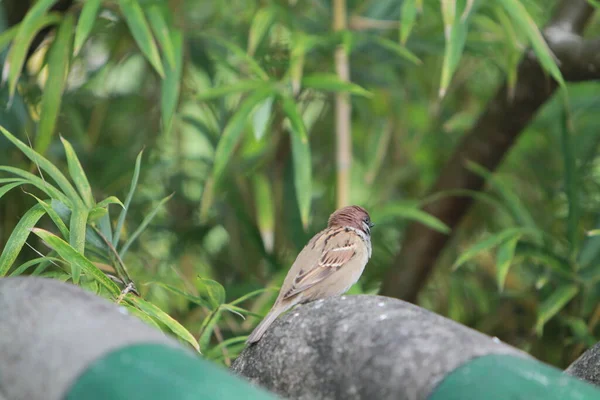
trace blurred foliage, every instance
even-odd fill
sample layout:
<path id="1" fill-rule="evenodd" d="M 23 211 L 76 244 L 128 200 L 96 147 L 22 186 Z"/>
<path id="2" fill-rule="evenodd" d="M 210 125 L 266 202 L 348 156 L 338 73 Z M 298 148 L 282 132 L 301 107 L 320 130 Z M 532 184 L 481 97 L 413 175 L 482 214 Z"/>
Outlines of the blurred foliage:
<path id="1" fill-rule="evenodd" d="M 332 33 L 332 4 L 328 1 L 235 0 L 227 2 L 126 0 L 61 1 L 58 9 L 54 0 L 23 1 L 3 1 L 0 41 L 3 57 L 0 120 L 4 129 L 0 141 L 0 234 L 2 275 L 34 274 L 72 281 L 122 304 L 149 323 L 169 330 L 213 359 L 228 364 L 243 347 L 244 337 L 274 301 L 277 287 L 305 242 L 324 226 L 335 205 L 336 176 L 333 97 L 344 91 L 352 94 L 352 139 L 351 202 L 366 206 L 375 222 L 373 258 L 353 293 L 377 293 L 382 277 L 399 249 L 407 221 L 415 219 L 445 233 L 447 226 L 418 210 L 423 197 L 466 129 L 472 125 L 504 78 L 512 89 L 516 81 L 516 67 L 524 50 L 531 46 L 547 73 L 567 88 L 537 28 L 547 21 L 551 8 L 541 0 L 466 1 L 378 0 L 347 1 L 349 30 Z M 600 314 L 600 238 L 585 233 L 597 227 L 600 192 L 597 169 L 597 83 L 568 85 L 568 110 L 562 96 L 547 104 L 525 131 L 497 175 L 470 165 L 489 180 L 489 191 L 472 194 L 478 202 L 440 262 L 436 275 L 421 297 L 422 305 L 521 348 L 546 361 L 563 366 L 598 339 Z M 352 84 L 337 78 L 334 66 L 334 49 L 341 44 L 348 53 Z M 26 7 L 20 24 L 8 26 L 16 17 L 19 7 Z"/>

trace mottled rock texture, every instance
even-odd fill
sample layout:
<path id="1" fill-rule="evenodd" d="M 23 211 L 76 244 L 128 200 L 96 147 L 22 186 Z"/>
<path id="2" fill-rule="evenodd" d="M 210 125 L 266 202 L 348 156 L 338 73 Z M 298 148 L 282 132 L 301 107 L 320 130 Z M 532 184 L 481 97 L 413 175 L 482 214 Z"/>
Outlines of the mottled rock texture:
<path id="1" fill-rule="evenodd" d="M 258 343 L 245 349 L 231 367 L 235 372 L 287 398 L 305 400 L 338 399 L 402 400 L 425 399 L 448 373 L 472 358 L 488 354 L 512 354 L 524 358 L 528 355 L 483 334 L 406 302 L 379 296 L 360 295 L 335 297 L 299 306 L 278 319 Z"/>
<path id="2" fill-rule="evenodd" d="M 600 385 L 600 343 L 597 344 L 585 352 L 566 369 L 565 373 L 596 385 Z"/>

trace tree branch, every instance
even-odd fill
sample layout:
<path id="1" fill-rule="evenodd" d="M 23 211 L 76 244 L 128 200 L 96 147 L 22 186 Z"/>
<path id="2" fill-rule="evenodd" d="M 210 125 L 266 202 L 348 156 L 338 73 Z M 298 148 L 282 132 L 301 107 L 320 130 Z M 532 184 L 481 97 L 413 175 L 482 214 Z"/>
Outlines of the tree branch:
<path id="1" fill-rule="evenodd" d="M 466 161 L 473 161 L 492 171 L 496 169 L 519 135 L 538 110 L 552 96 L 558 84 L 544 73 L 535 58 L 528 54 L 521 62 L 518 69 L 518 78 L 513 99 L 508 99 L 506 82 L 498 91 L 474 126 L 464 137 L 443 169 L 430 192 L 435 193 L 458 189 L 481 190 L 485 180 L 465 168 Z M 565 79 L 575 81 L 599 78 L 598 40 L 585 41 L 579 36 L 595 10 L 584 0 L 561 0 L 557 6 L 553 17 L 545 30 L 549 45 L 557 57 Z M 415 302 L 418 294 L 432 272 L 439 255 L 451 237 L 432 230 L 421 224 L 413 223 L 408 228 L 401 248 L 383 284 L 382 294 Z M 440 219 L 452 228 L 456 227 L 468 211 L 473 202 L 471 197 L 452 197 L 443 198 L 424 207 L 425 211 Z"/>

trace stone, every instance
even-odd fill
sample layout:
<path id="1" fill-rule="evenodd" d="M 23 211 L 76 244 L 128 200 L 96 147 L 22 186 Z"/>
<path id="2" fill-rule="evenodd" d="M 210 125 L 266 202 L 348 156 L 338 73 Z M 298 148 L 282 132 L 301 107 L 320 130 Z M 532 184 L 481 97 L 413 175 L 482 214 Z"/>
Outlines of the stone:
<path id="1" fill-rule="evenodd" d="M 525 358 L 530 356 L 495 339 L 407 302 L 382 296 L 358 295 L 335 297 L 298 306 L 277 320 L 258 343 L 246 348 L 233 364 L 232 370 L 253 382 L 289 399 L 312 400 L 346 399 L 409 400 L 426 399 L 444 377 L 462 364 L 476 357 L 491 354 L 507 354 Z"/>
<path id="2" fill-rule="evenodd" d="M 593 384 L 600 386 L 600 343 L 598 343 L 586 351 L 565 370 L 566 374 L 573 376 Z"/>

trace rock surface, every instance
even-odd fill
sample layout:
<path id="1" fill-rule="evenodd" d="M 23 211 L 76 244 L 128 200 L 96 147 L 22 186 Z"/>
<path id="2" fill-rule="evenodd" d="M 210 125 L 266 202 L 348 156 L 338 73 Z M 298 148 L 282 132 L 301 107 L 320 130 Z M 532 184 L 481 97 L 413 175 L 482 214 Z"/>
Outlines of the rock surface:
<path id="1" fill-rule="evenodd" d="M 66 392 L 77 377 L 94 361 L 113 350 L 137 343 L 154 343 L 180 347 L 177 342 L 145 324 L 140 320 L 127 314 L 127 310 L 72 285 L 55 280 L 32 277 L 0 278 L 0 395 L 13 400 L 62 400 Z"/>
<path id="2" fill-rule="evenodd" d="M 600 343 L 597 343 L 596 345 L 586 351 L 565 370 L 565 373 L 591 383 L 600 386 Z"/>
<path id="3" fill-rule="evenodd" d="M 297 307 L 278 319 L 258 343 L 245 349 L 231 367 L 236 373 L 287 398 L 304 400 L 347 399 L 407 400 L 426 399 L 439 382 L 450 372 L 470 359 L 487 354 L 510 354 L 523 357 L 529 356 L 499 341 L 409 303 L 387 297 L 360 295 L 335 297 L 310 303 Z"/>

